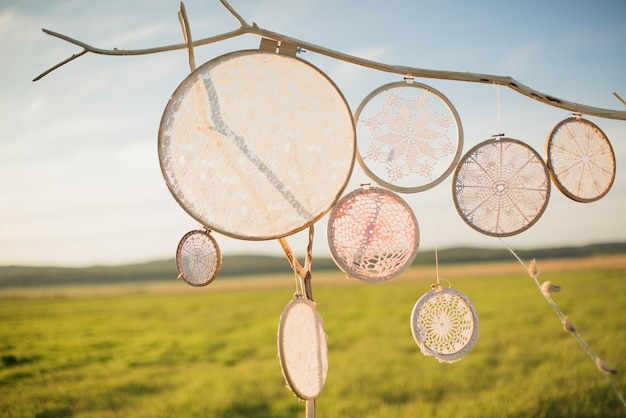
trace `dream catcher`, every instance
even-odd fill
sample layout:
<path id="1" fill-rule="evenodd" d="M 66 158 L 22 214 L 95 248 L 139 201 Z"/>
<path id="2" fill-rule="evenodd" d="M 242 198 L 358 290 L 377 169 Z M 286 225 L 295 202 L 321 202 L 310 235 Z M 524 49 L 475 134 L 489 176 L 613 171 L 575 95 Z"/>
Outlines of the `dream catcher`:
<path id="1" fill-rule="evenodd" d="M 369 282 L 378 282 L 388 280 L 397 276 L 410 266 L 415 257 L 419 243 L 419 230 L 417 221 L 413 212 L 406 202 L 390 191 L 365 185 L 343 197 L 330 212 L 327 231 L 332 258 L 340 269 L 350 276 Z"/>
<path id="2" fill-rule="evenodd" d="M 477 231 L 490 236 L 501 237 L 511 236 L 524 231 L 534 224 L 543 213 L 548 203 L 550 192 L 550 181 L 547 167 L 537 152 L 526 144 L 516 139 L 497 137 L 478 144 L 467 152 L 460 161 L 455 172 L 453 182 L 453 198 L 456 209 L 465 222 Z"/>
<path id="3" fill-rule="evenodd" d="M 478 335 L 478 318 L 474 307 L 468 298 L 460 292 L 449 288 L 444 288 L 439 283 L 432 286 L 431 290 L 420 298 L 414 306 L 410 317 L 412 335 L 423 355 L 435 357 L 439 362 L 453 363 L 461 359 L 469 352 L 476 342 Z"/>
<path id="4" fill-rule="evenodd" d="M 322 320 L 313 301 L 311 285 L 311 274 L 313 235 L 313 226 L 309 226 L 309 238 L 304 266 L 300 265 L 284 237 L 279 240 L 286 256 L 294 271 L 296 286 L 294 297 L 285 307 L 281 316 L 278 331 L 278 354 L 283 375 L 288 386 L 296 396 L 306 401 L 307 409 L 307 417 L 314 413 L 314 402 L 324 387 L 328 370 L 327 339 Z"/>
<path id="5" fill-rule="evenodd" d="M 313 400 L 320 394 L 325 384 L 328 370 L 327 337 L 324 331 L 322 319 L 316 309 L 315 303 L 307 299 L 300 293 L 296 293 L 294 299 L 287 304 L 282 313 L 278 330 L 278 348 L 279 358 L 283 375 L 289 387 L 301 400 Z"/>
<path id="6" fill-rule="evenodd" d="M 602 130 L 590 121 L 577 117 L 572 117 L 562 121 L 554 127 L 550 134 L 546 145 L 547 163 L 552 179 L 559 190 L 570 199 L 580 202 L 591 202 L 599 199 L 607 194 L 613 183 L 616 171 L 615 156 L 611 145 L 607 137 Z"/>
<path id="7" fill-rule="evenodd" d="M 602 198 L 611 187 L 615 176 L 615 158 L 610 143 L 602 131 L 592 123 L 577 117 L 558 123 L 547 140 L 547 165 L 531 147 L 515 139 L 496 137 L 474 146 L 462 159 L 463 135 L 460 119 L 454 107 L 443 94 L 406 76 L 405 82 L 387 84 L 371 92 L 359 106 L 353 118 L 346 100 L 333 82 L 317 68 L 295 56 L 301 46 L 326 56 L 403 75 L 409 67 L 380 64 L 293 39 L 289 42 L 272 40 L 290 38 L 245 22 L 226 1 L 221 1 L 241 25 L 239 29 L 193 43 L 183 3 L 179 15 L 192 73 L 176 88 L 163 113 L 158 136 L 159 163 L 168 188 L 180 206 L 206 229 L 188 232 L 177 245 L 176 264 L 181 278 L 194 287 L 211 283 L 221 268 L 221 253 L 209 230 L 242 240 L 279 240 L 296 275 L 296 294 L 283 310 L 278 330 L 278 353 L 285 381 L 294 393 L 307 402 L 307 416 L 312 416 L 314 401 L 325 384 L 328 368 L 326 334 L 312 298 L 310 266 L 313 224 L 331 210 L 327 232 L 332 259 L 346 274 L 372 283 L 395 278 L 413 262 L 419 243 L 418 225 L 410 206 L 389 190 L 366 186 L 341 198 L 356 159 L 367 175 L 380 186 L 398 193 L 415 193 L 434 187 L 454 171 L 453 194 L 455 207 L 465 222 L 481 233 L 498 237 L 512 236 L 532 226 L 545 211 L 550 193 L 550 176 L 560 191 L 575 201 L 588 202 Z M 416 302 L 411 315 L 412 335 L 423 353 L 444 362 L 458 361 L 474 346 L 478 335 L 478 317 L 469 299 L 460 292 L 443 287 L 438 282 Z M 626 119 L 626 114 L 564 101 L 523 86 L 508 77 L 414 69 L 419 76 L 504 85 L 545 104 L 607 117 Z M 260 49 L 228 53 L 195 68 L 193 46 L 214 42 L 249 33 L 263 36 Z M 138 50 L 96 48 L 45 29 L 46 33 L 80 46 L 84 50 L 38 76 L 36 80 L 87 52 L 114 55 L 137 55 L 181 48 L 177 45 Z M 308 254 L 304 267 L 295 259 L 284 237 L 310 227 Z M 574 329 L 565 316 L 564 329 L 574 334 Z"/>
<path id="8" fill-rule="evenodd" d="M 341 196 L 354 166 L 355 150 L 355 130 L 351 112 L 342 94 L 327 76 L 310 64 L 293 56 L 268 50 L 237 51 L 217 58 L 197 68 L 181 83 L 166 106 L 160 125 L 158 146 L 161 169 L 168 188 L 183 209 L 207 228 L 234 238 L 250 240 L 278 239 L 296 275 L 298 286 L 295 297 L 284 309 L 278 329 L 278 352 L 284 377 L 292 391 L 307 402 L 308 410 L 324 386 L 328 367 L 326 339 L 321 320 L 311 296 L 310 271 L 313 224 L 328 212 Z M 300 267 L 284 237 L 310 227 L 306 266 Z"/>
<path id="9" fill-rule="evenodd" d="M 178 245 L 175 259 L 180 278 L 190 285 L 198 287 L 207 285 L 213 281 L 219 272 L 221 265 L 221 254 L 218 244 L 208 231 L 200 230 L 193 230 L 183 236 Z"/>
<path id="10" fill-rule="evenodd" d="M 460 157 L 463 145 L 463 135 L 461 123 L 455 108 L 443 94 L 428 86 L 414 82 L 410 77 L 404 82 L 398 82 L 384 85 L 371 92 L 360 105 L 355 114 L 357 126 L 357 160 L 368 176 L 380 185 L 397 192 L 406 193 L 420 192 L 438 184 L 451 173 Z"/>
<path id="11" fill-rule="evenodd" d="M 355 132 L 351 112 L 343 96 L 329 78 L 307 62 L 292 56 L 259 50 L 232 52 L 197 67 L 176 89 L 165 109 L 160 125 L 158 147 L 161 169 L 168 188 L 182 208 L 192 217 L 211 230 L 239 239 L 266 240 L 285 236 L 303 229 L 323 216 L 340 197 L 353 168 L 355 151 Z"/>

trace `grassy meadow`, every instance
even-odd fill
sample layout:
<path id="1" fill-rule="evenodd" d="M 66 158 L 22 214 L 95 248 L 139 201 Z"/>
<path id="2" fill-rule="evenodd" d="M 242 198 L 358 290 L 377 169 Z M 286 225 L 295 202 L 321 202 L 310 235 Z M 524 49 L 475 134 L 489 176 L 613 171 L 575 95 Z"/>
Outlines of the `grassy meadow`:
<path id="1" fill-rule="evenodd" d="M 132 285 L 6 289 L 0 291 L 0 417 L 260 417 L 275 418 L 304 416 L 305 403 L 297 399 L 285 385 L 277 355 L 276 337 L 279 318 L 295 289 L 292 275 L 219 280 L 202 289 L 191 288 L 181 281 Z M 436 274 L 433 268 L 415 267 L 391 282 L 372 284 L 347 278 L 338 271 L 316 274 L 313 263 L 313 293 L 328 336 L 329 374 L 323 391 L 315 403 L 317 417 L 625 417 L 626 409 L 609 384 L 574 338 L 563 330 L 559 320 L 521 265 L 514 262 L 439 267 L 439 275 L 470 298 L 479 315 L 479 337 L 476 346 L 461 361 L 448 365 L 421 354 L 410 333 L 409 316 L 416 301 L 430 288 Z M 549 280 L 563 288 L 553 297 L 594 351 L 611 366 L 621 370 L 612 380 L 619 391 L 626 393 L 626 256 L 553 261 L 539 259 L 540 281 Z"/>

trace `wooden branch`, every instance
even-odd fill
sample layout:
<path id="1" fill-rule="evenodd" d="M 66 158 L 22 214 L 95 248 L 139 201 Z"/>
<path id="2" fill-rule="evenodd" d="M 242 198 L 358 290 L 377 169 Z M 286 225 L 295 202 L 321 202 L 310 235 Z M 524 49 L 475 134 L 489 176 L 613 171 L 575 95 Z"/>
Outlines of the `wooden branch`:
<path id="1" fill-rule="evenodd" d="M 77 54 L 72 55 L 71 57 L 61 62 L 47 70 L 32 80 L 36 81 L 40 79 L 49 73 L 53 71 L 63 65 L 89 52 L 87 49 L 83 49 L 83 51 Z"/>
<path id="2" fill-rule="evenodd" d="M 220 1 L 225 8 L 237 19 L 240 25 L 240 27 L 248 27 L 250 26 L 234 9 L 228 2 L 227 0 L 220 0 Z"/>
<path id="3" fill-rule="evenodd" d="M 307 272 L 305 271 L 295 256 L 287 240 L 283 237 L 279 238 L 278 237 L 278 241 L 281 246 L 290 265 L 294 271 L 298 278 L 301 284 L 303 279 L 306 275 Z"/>
<path id="4" fill-rule="evenodd" d="M 298 277 L 300 284 L 305 289 L 302 289 L 307 299 L 313 301 L 311 278 L 312 250 L 313 245 L 314 227 L 312 223 L 309 227 L 308 242 L 304 267 L 299 263 L 287 241 L 284 237 L 278 238 L 279 243 L 284 252 L 287 259 L 295 273 Z"/>
<path id="5" fill-rule="evenodd" d="M 180 6 L 180 10 L 178 13 L 180 23 L 183 35 L 183 38 L 187 46 L 188 58 L 188 62 L 192 73 L 196 69 L 196 65 L 192 39 L 190 27 L 185 7 L 183 2 L 181 0 Z"/>
<path id="6" fill-rule="evenodd" d="M 413 77 L 502 85 L 509 88 L 520 94 L 547 105 L 582 114 L 611 119 L 626 120 L 626 111 L 621 111 L 590 106 L 561 99 L 541 92 L 523 84 L 511 77 L 488 74 L 465 72 L 433 70 L 400 65 L 392 65 L 378 62 L 343 53 L 261 28 L 256 23 L 248 24 L 232 7 L 227 0 L 219 0 L 222 4 L 238 21 L 240 25 L 238 29 L 188 43 L 169 45 L 154 48 L 130 50 L 120 49 L 105 49 L 97 48 L 72 38 L 46 29 L 42 29 L 45 33 L 81 47 L 83 51 L 58 64 L 36 77 L 33 81 L 38 80 L 68 62 L 88 52 L 106 55 L 121 55 L 126 56 L 151 54 L 188 48 L 205 45 L 236 37 L 245 34 L 253 34 L 278 41 L 296 44 L 299 48 L 357 65 L 382 71 Z"/>

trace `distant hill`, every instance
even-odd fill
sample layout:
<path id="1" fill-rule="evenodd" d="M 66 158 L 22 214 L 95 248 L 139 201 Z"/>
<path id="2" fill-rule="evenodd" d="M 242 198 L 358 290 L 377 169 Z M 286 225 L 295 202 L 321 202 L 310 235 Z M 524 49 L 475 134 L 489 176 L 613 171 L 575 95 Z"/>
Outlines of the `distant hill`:
<path id="1" fill-rule="evenodd" d="M 0 266 L 0 288 L 22 286 L 113 284 L 129 282 L 172 280 L 178 276 L 174 259 L 137 264 L 114 266 L 97 266 L 81 268 L 13 266 Z M 292 272 L 284 257 L 279 257 L 256 255 L 234 255 L 224 257 L 219 277 L 224 278 L 236 276 L 252 276 L 261 274 L 282 273 Z M 588 257 L 605 255 L 626 254 L 626 243 L 605 243 L 576 247 L 561 247 L 526 250 L 515 250 L 522 259 L 554 259 Z M 514 260 L 508 250 L 465 247 L 458 247 L 438 250 L 439 264 L 451 264 L 497 262 Z M 435 261 L 435 250 L 419 250 L 413 265 L 433 265 Z M 314 258 L 313 271 L 339 270 L 331 258 Z"/>

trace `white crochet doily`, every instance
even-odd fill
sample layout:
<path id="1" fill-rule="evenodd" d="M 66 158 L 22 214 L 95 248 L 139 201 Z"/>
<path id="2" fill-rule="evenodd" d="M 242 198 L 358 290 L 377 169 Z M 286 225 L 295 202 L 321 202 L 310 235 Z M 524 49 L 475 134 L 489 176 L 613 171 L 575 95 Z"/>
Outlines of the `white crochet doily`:
<path id="1" fill-rule="evenodd" d="M 478 319 L 475 309 L 467 297 L 460 292 L 449 288 L 443 288 L 436 290 L 431 290 L 420 298 L 414 306 L 411 316 L 411 328 L 413 336 L 422 353 L 428 356 L 432 356 L 441 362 L 451 363 L 460 360 L 474 345 L 478 337 Z"/>
<path id="2" fill-rule="evenodd" d="M 380 185 L 396 192 L 407 193 L 419 192 L 435 186 L 445 179 L 453 170 L 460 157 L 463 146 L 463 133 L 460 119 L 453 105 L 443 94 L 429 86 L 409 80 L 386 84 L 371 92 L 362 102 L 355 113 L 355 119 L 357 126 L 357 160 L 367 175 Z"/>
<path id="3" fill-rule="evenodd" d="M 198 287 L 207 285 L 214 280 L 220 270 L 221 264 L 221 254 L 218 246 L 215 240 L 208 232 L 201 230 L 193 230 L 184 235 L 180 241 L 176 253 L 176 263 L 180 278 L 182 278 L 190 285 Z"/>
<path id="4" fill-rule="evenodd" d="M 615 156 L 611 145 L 607 137 L 601 129 L 590 121 L 577 117 L 572 117 L 562 121 L 553 128 L 546 145 L 548 169 L 557 188 L 570 199 L 580 202 L 590 202 L 598 200 L 607 194 L 613 183 L 616 171 Z"/>
<path id="5" fill-rule="evenodd" d="M 484 234 L 499 237 L 511 236 L 523 232 L 537 222 L 546 209 L 550 194 L 550 177 L 545 163 L 541 157 L 533 148 L 519 140 L 508 138 L 495 138 L 480 143 L 468 151 L 461 159 L 456 169 L 453 180 L 453 200 L 458 213 L 469 226 Z"/>

